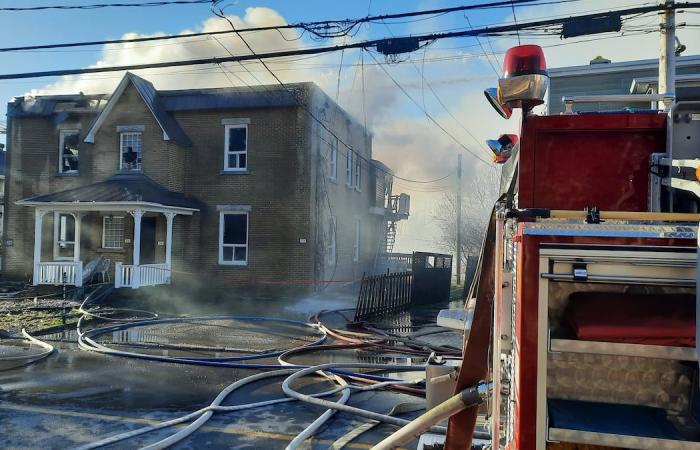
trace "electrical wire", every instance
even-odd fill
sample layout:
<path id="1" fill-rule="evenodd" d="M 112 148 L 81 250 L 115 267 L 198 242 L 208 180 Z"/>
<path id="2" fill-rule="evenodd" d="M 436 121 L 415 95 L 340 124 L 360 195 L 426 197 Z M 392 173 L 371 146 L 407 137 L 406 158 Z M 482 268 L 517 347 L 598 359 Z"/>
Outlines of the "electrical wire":
<path id="1" fill-rule="evenodd" d="M 36 6 L 14 7 L 0 7 L 0 11 L 12 12 L 55 10 L 90 10 L 106 8 L 121 7 L 133 8 L 144 7 L 154 7 L 176 5 L 196 5 L 211 4 L 213 0 L 159 0 L 157 1 L 151 1 L 136 3 L 106 3 L 98 4 L 76 5 L 52 5 Z"/>
<path id="2" fill-rule="evenodd" d="M 403 13 L 379 15 L 375 16 L 368 15 L 362 18 L 338 20 L 327 20 L 312 22 L 302 22 L 291 24 L 257 27 L 242 28 L 236 31 L 240 33 L 290 29 L 316 29 L 319 35 L 336 24 L 351 24 L 355 27 L 363 23 L 371 23 L 375 21 L 406 17 L 472 10 L 485 9 L 501 7 L 510 7 L 510 0 L 468 5 L 457 7 L 415 11 Z M 234 33 L 234 31 L 225 30 L 219 31 L 192 33 L 185 33 L 178 35 L 155 36 L 125 39 L 119 39 L 46 44 L 38 45 L 0 48 L 0 52 L 46 49 L 126 43 L 180 39 L 186 39 L 194 37 L 209 36 Z M 0 11 L 24 11 L 48 9 L 95 9 L 95 7 L 115 7 L 123 4 L 104 4 L 103 6 L 93 5 L 18 7 L 0 8 Z M 164 6 L 170 3 L 177 4 L 186 4 L 187 0 L 180 0 L 180 3 L 173 1 L 157 1 L 138 4 L 124 4 L 129 7 L 150 6 Z M 191 4 L 212 4 L 212 0 L 189 0 Z M 527 3 L 531 6 L 538 6 L 537 0 L 521 0 L 516 3 Z M 560 0 L 556 3 L 574 1 L 580 0 Z"/>

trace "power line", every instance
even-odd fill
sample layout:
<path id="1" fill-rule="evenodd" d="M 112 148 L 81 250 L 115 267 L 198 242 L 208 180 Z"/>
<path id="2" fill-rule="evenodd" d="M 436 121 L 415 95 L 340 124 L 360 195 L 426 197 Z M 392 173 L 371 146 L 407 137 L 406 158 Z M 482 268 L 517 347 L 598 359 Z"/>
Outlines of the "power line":
<path id="1" fill-rule="evenodd" d="M 363 23 L 368 23 L 398 18 L 473 10 L 494 8 L 511 7 L 511 0 L 502 0 L 493 2 L 437 9 L 416 11 L 401 13 L 369 16 L 353 19 L 329 20 L 260 27 L 240 28 L 235 33 L 240 33 L 290 29 L 303 29 L 322 36 L 327 33 L 333 28 L 337 28 L 342 25 L 342 31 L 335 30 L 334 33 L 343 33 L 339 36 L 350 34 L 352 29 Z M 234 33 L 231 29 L 207 32 L 189 33 L 177 35 L 156 36 L 124 39 L 89 41 L 66 43 L 0 48 L 0 52 L 21 51 L 115 44 L 183 39 L 206 36 L 213 36 Z M 21 11 L 31 8 L 52 9 L 67 9 L 76 8 L 87 9 L 87 5 L 83 7 L 22 7 L 16 7 L 0 8 L 0 11 L 6 10 Z M 539 0 L 513 0 L 519 4 L 528 4 L 528 6 L 537 6 Z M 211 0 L 193 0 L 199 3 L 211 3 Z M 562 2 L 581 1 L 579 0 L 558 0 L 557 3 Z M 143 6 L 146 4 L 124 4 L 128 6 Z M 153 3 L 163 3 L 168 2 L 148 2 Z M 326 37 L 339 37 L 334 35 Z"/>
<path id="2" fill-rule="evenodd" d="M 517 19 L 515 10 L 515 6 L 513 1 L 511 1 L 511 6 L 514 22 L 517 26 Z M 518 40 L 518 45 L 521 45 L 520 35 L 519 30 L 516 29 L 517 36 Z"/>
<path id="3" fill-rule="evenodd" d="M 13 79 L 109 72 L 194 65 L 215 64 L 253 60 L 260 60 L 290 56 L 311 55 L 334 52 L 345 49 L 375 47 L 379 44 L 385 43 L 387 39 L 374 39 L 339 45 L 282 51 L 227 57 L 213 57 L 198 59 L 118 66 L 98 67 L 9 74 L 0 75 L 0 80 Z M 419 42 L 432 41 L 442 39 L 472 36 L 491 35 L 550 25 L 560 25 L 574 21 L 594 19 L 608 16 L 612 14 L 626 15 L 652 12 L 666 9 L 666 5 L 660 4 L 651 6 L 609 11 L 605 13 L 599 13 L 522 23 L 515 25 L 505 25 L 458 31 L 409 36 L 402 36 L 407 39 L 413 39 Z M 700 8 L 700 3 L 686 3 L 676 3 L 676 8 L 690 9 L 695 8 Z"/>
<path id="4" fill-rule="evenodd" d="M 213 0 L 161 0 L 159 1 L 151 1 L 136 3 L 109 3 L 82 5 L 52 5 L 25 7 L 0 7 L 0 11 L 13 12 L 52 10 L 89 10 L 116 7 L 129 7 L 133 8 L 140 7 L 154 7 L 174 5 L 190 5 L 211 4 Z"/>

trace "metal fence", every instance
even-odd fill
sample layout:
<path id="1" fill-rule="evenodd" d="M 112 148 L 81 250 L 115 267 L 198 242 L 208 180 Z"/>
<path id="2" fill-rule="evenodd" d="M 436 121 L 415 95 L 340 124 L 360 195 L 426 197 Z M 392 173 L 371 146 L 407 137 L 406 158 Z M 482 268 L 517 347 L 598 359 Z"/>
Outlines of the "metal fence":
<path id="1" fill-rule="evenodd" d="M 391 273 L 387 271 L 387 274 L 368 276 L 363 275 L 355 315 L 355 321 L 359 321 L 364 320 L 369 317 L 398 310 L 406 307 L 410 305 L 412 301 L 412 284 L 413 276 L 411 272 L 403 272 Z"/>

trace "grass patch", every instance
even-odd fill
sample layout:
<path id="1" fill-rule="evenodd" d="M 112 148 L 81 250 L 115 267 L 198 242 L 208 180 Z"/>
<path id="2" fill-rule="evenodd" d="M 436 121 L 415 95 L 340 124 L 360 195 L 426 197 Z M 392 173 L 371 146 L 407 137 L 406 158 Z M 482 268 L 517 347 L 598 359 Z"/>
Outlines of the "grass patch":
<path id="1" fill-rule="evenodd" d="M 41 310 L 28 310 L 7 312 L 0 315 L 0 330 L 4 330 L 13 333 L 17 333 L 23 328 L 33 331 L 64 325 L 61 309 L 47 311 Z M 77 317 L 69 317 L 79 313 L 78 309 L 73 308 L 67 309 L 67 317 L 65 318 L 65 324 L 73 324 L 77 322 Z"/>

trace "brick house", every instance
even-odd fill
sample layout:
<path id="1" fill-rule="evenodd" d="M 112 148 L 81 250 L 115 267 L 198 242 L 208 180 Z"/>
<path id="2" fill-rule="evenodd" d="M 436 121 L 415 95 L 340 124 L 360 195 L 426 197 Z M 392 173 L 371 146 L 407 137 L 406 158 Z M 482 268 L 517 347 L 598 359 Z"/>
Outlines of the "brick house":
<path id="1" fill-rule="evenodd" d="M 81 284 L 98 271 L 122 288 L 174 283 L 189 276 L 217 283 L 246 284 L 285 282 L 311 286 L 328 281 L 356 280 L 369 270 L 384 249 L 388 218 L 397 216 L 385 207 L 390 204 L 391 170 L 372 159 L 371 136 L 313 83 L 263 87 L 157 91 L 150 82 L 128 72 L 111 95 L 63 95 L 17 98 L 8 104 L 7 169 L 4 228 L 5 276 L 31 278 L 34 284 Z M 338 142 L 338 138 L 352 147 L 352 152 Z"/>

